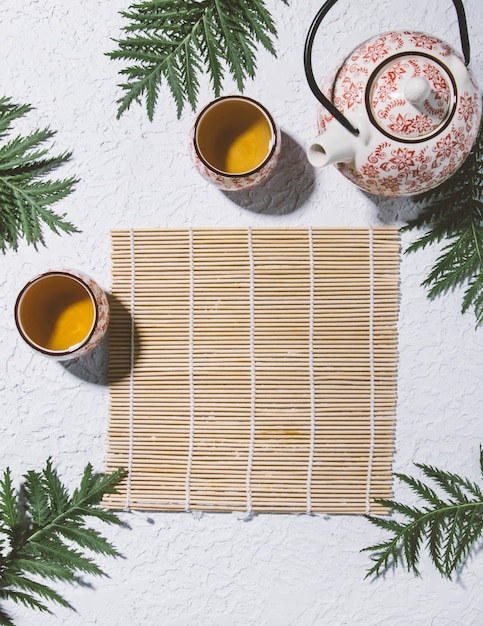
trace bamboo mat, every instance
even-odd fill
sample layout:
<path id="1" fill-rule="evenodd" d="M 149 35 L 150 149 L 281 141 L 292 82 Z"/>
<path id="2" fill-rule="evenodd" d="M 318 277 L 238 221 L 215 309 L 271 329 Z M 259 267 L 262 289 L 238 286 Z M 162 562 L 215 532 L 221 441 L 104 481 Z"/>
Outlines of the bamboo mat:
<path id="1" fill-rule="evenodd" d="M 117 230 L 112 232 L 112 289 L 109 368 L 110 412 L 106 472 L 121 466 L 129 470 L 118 495 L 109 496 L 105 505 L 117 509 L 271 512 L 386 513 L 373 499 L 392 496 L 392 465 L 396 390 L 397 348 L 397 322 L 399 299 L 399 234 L 397 228 L 378 228 Z"/>

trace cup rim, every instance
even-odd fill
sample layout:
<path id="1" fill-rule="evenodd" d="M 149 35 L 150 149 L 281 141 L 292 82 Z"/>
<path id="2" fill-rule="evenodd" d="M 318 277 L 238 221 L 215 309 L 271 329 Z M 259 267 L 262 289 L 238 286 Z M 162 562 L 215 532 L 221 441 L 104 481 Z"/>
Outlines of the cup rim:
<path id="1" fill-rule="evenodd" d="M 216 174 L 232 179 L 250 176 L 260 171 L 269 161 L 275 153 L 278 143 L 278 137 L 277 126 L 273 117 L 266 107 L 256 100 L 247 96 L 241 95 L 228 95 L 219 97 L 205 105 L 196 116 L 193 132 L 193 146 L 197 155 L 203 164 L 211 171 Z M 231 173 L 216 168 L 207 161 L 202 154 L 198 146 L 197 136 L 199 124 L 205 113 L 215 105 L 224 100 L 242 100 L 251 103 L 261 110 L 268 120 L 271 127 L 273 137 L 270 151 L 261 163 L 255 168 L 239 173 Z"/>
<path id="2" fill-rule="evenodd" d="M 17 296 L 14 308 L 14 314 L 16 326 L 19 333 L 26 343 L 35 350 L 45 355 L 58 357 L 60 356 L 74 354 L 88 343 L 94 334 L 98 321 L 98 309 L 94 292 L 86 282 L 80 277 L 73 273 L 63 270 L 51 270 L 38 275 L 28 281 L 23 287 Z M 65 276 L 78 282 L 85 289 L 92 301 L 94 310 L 94 319 L 90 330 L 83 341 L 66 350 L 49 350 L 41 346 L 32 340 L 24 331 L 20 319 L 19 311 L 21 302 L 26 292 L 32 285 L 40 280 L 51 276 Z"/>

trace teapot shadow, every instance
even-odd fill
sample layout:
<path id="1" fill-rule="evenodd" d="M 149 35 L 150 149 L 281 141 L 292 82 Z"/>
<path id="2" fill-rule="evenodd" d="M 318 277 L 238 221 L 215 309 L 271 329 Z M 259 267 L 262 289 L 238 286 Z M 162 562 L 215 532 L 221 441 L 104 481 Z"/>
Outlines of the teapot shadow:
<path id="1" fill-rule="evenodd" d="M 294 212 L 306 201 L 313 191 L 315 178 L 314 169 L 307 160 L 304 149 L 291 137 L 282 131 L 282 144 L 279 162 L 270 178 L 253 188 L 245 190 L 223 191 L 224 195 L 237 205 L 252 212 L 269 215 L 284 215 Z"/>
<path id="2" fill-rule="evenodd" d="M 377 218 L 383 225 L 392 226 L 404 226 L 412 220 L 418 217 L 422 209 L 422 205 L 423 196 L 405 196 L 397 197 L 383 196 L 372 194 L 362 190 L 363 195 L 368 198 L 377 209 Z"/>
<path id="3" fill-rule="evenodd" d="M 139 357 L 142 348 L 136 324 L 133 325 L 129 310 L 113 294 L 107 294 L 111 310 L 111 318 L 108 331 L 99 345 L 86 355 L 72 360 L 59 362 L 73 376 L 90 383 L 106 386 L 111 383 L 119 382 L 129 376 L 132 368 Z M 110 355 L 114 355 L 117 348 L 121 349 L 116 356 L 115 367 L 109 368 Z M 132 332 L 134 337 L 135 352 L 134 359 L 130 359 Z M 113 310 L 115 310 L 115 318 L 113 321 Z"/>

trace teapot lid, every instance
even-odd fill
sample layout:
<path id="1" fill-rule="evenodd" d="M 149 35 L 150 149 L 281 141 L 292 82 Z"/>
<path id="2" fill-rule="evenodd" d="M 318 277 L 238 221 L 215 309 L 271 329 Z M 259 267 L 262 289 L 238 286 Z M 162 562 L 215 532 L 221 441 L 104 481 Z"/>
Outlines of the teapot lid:
<path id="1" fill-rule="evenodd" d="M 451 122 L 457 103 L 455 82 L 451 73 L 438 59 L 421 52 L 404 52 L 390 57 L 386 62 L 378 66 L 369 79 L 366 91 L 366 105 L 369 116 L 374 124 L 388 137 L 407 142 L 425 141 L 441 132 Z"/>

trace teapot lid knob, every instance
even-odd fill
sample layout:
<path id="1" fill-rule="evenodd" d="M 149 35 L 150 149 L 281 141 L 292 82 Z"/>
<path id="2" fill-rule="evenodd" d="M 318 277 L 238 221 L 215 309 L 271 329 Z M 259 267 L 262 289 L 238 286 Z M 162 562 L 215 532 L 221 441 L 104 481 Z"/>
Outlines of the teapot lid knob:
<path id="1" fill-rule="evenodd" d="M 453 114 L 456 100 L 456 87 L 453 76 L 438 58 L 411 51 L 392 56 L 375 70 L 369 80 L 366 95 L 367 112 L 371 120 L 383 133 L 391 138 L 417 142 L 424 141 L 442 131 L 448 124 Z"/>
<path id="2" fill-rule="evenodd" d="M 404 87 L 404 94 L 407 100 L 414 105 L 422 105 L 431 93 L 431 84 L 425 77 L 411 77 L 406 83 Z"/>

